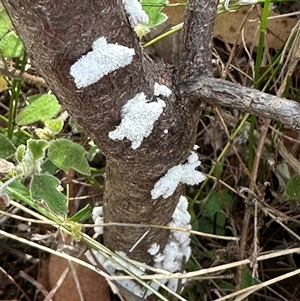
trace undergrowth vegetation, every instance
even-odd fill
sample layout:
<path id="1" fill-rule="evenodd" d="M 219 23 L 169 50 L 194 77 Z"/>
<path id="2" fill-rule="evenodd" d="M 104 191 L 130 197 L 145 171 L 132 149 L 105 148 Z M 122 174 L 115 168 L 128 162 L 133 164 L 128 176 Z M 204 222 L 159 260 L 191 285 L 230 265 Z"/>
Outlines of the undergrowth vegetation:
<path id="1" fill-rule="evenodd" d="M 185 266 L 186 272 L 180 275 L 188 280 L 184 291 L 172 294 L 180 300 L 286 300 L 300 300 L 300 291 L 294 284 L 300 273 L 299 259 L 300 197 L 299 133 L 275 121 L 221 107 L 205 106 L 199 120 L 197 149 L 206 179 L 199 187 L 186 187 L 192 221 L 192 256 Z M 27 57 L 20 40 L 12 28 L 5 11 L 0 9 L 0 208 L 0 299 L 43 300 L 47 294 L 36 282 L 41 256 L 38 250 L 53 253 L 96 270 L 94 266 L 61 251 L 62 246 L 57 244 L 61 229 L 71 234 L 74 241 L 73 248 L 79 240 L 84 242 L 87 248 L 95 249 L 121 266 L 128 274 L 150 289 L 160 300 L 171 300 L 164 287 L 157 291 L 150 287 L 144 279 L 155 279 L 155 274 L 141 279 L 133 269 L 139 265 L 117 255 L 111 258 L 112 252 L 93 238 L 92 206 L 101 205 L 103 188 L 105 159 L 100 150 L 60 105 Z M 232 43 L 215 38 L 213 59 L 215 76 L 300 102 L 299 76 L 300 42 L 300 25 L 296 18 L 300 13 L 300 5 L 296 2 L 278 3 L 272 4 L 266 0 L 261 10 L 259 5 L 242 7 L 249 14 L 255 10 L 261 18 L 257 33 L 257 45 L 249 44 L 245 41 L 242 24 Z M 288 37 L 278 49 L 267 44 L 266 35 L 275 34 L 268 32 L 268 20 L 271 10 L 279 14 L 275 18 L 294 20 L 295 24 Z M 165 0 L 151 6 L 149 1 L 143 0 L 142 4 L 149 15 L 151 27 L 165 20 L 162 8 Z M 153 46 L 155 42 L 180 30 L 178 26 L 144 44 L 148 47 Z M 227 18 L 232 18 L 229 9 L 237 9 L 241 2 L 230 5 L 227 0 L 219 11 L 225 12 Z M 142 37 L 149 28 L 137 28 L 137 34 Z M 157 278 L 167 277 L 160 273 L 154 269 Z M 182 4 L 172 2 L 170 6 L 178 7 Z"/>

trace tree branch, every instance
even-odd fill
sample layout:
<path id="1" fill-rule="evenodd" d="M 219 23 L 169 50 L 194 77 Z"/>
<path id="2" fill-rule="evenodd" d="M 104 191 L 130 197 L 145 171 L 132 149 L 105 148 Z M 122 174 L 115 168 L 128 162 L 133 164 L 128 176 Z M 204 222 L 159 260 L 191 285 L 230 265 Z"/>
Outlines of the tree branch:
<path id="1" fill-rule="evenodd" d="M 294 101 L 277 97 L 254 89 L 241 86 L 224 80 L 208 77 L 193 86 L 194 92 L 190 93 L 195 97 L 197 97 L 202 101 L 208 102 L 220 106 L 227 106 L 254 114 L 264 118 L 275 119 L 292 128 L 296 130 L 300 130 L 300 104 Z"/>
<path id="2" fill-rule="evenodd" d="M 216 14 L 217 2 L 216 0 L 190 0 L 187 7 L 184 24 L 183 37 L 181 41 L 180 52 L 180 59 L 177 83 L 180 90 L 185 89 L 186 85 L 197 82 L 201 76 L 211 76 L 211 61 L 212 47 L 213 27 Z"/>

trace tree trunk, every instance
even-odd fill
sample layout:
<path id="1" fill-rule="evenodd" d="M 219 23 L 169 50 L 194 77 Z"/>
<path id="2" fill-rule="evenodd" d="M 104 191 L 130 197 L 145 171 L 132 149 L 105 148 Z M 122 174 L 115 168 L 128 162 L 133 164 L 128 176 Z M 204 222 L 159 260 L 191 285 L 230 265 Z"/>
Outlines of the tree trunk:
<path id="1" fill-rule="evenodd" d="M 136 223 L 165 225 L 169 222 L 181 194 L 181 187 L 177 187 L 175 193 L 167 199 L 160 198 L 153 200 L 150 193 L 158 179 L 162 177 L 170 168 L 185 161 L 189 155 L 194 143 L 200 109 L 200 101 L 229 106 L 257 114 L 264 117 L 277 119 L 290 126 L 300 130 L 300 105 L 295 102 L 270 95 L 211 77 L 211 48 L 213 25 L 218 0 L 190 0 L 186 12 L 182 42 L 180 48 L 181 56 L 177 71 L 153 61 L 144 53 L 124 11 L 122 0 L 74 0 L 65 2 L 57 0 L 1 0 L 38 72 L 43 76 L 49 86 L 69 113 L 101 149 L 107 159 L 104 201 L 104 222 Z M 121 121 L 121 108 L 138 93 L 144 92 L 149 100 L 154 99 L 154 86 L 155 82 L 168 86 L 172 91 L 171 96 L 163 98 L 167 105 L 155 124 L 151 134 L 144 139 L 140 147 L 134 150 L 127 139 L 120 141 L 111 140 L 108 135 Z M 105 37 L 109 43 L 116 43 L 136 50 L 132 63 L 103 77 L 97 82 L 83 89 L 76 88 L 73 78 L 70 74 L 70 67 L 83 55 L 89 52 L 94 41 L 101 37 Z M 132 252 L 128 252 L 148 229 L 137 227 L 115 227 L 105 227 L 104 236 L 106 246 L 117 251 L 124 251 L 129 257 L 151 264 L 151 257 L 147 250 L 154 241 L 163 247 L 168 237 L 168 232 L 152 228 Z"/>
<path id="2" fill-rule="evenodd" d="M 193 83 L 199 74 L 210 69 L 210 48 L 206 46 L 206 55 L 205 62 L 200 61 L 197 69 L 192 63 L 197 51 L 194 39 L 186 32 L 184 43 L 184 58 L 177 73 L 161 64 L 153 61 L 145 54 L 127 19 L 121 0 L 111 0 L 107 1 L 91 0 L 85 1 L 77 0 L 64 2 L 56 0 L 5 0 L 3 3 L 31 59 L 40 75 L 44 77 L 49 86 L 69 113 L 101 149 L 107 159 L 104 205 L 104 222 L 116 222 L 166 225 L 170 220 L 182 191 L 180 185 L 170 198 L 153 200 L 150 193 L 158 179 L 164 175 L 170 168 L 185 161 L 189 155 L 194 143 L 200 109 L 197 103 L 189 100 L 188 95 L 180 94 L 177 88 L 182 87 L 192 79 Z M 121 117 L 120 112 L 124 104 L 138 93 L 144 92 L 148 99 L 153 99 L 154 83 L 164 84 L 172 90 L 171 96 L 164 99 L 166 106 L 150 135 L 144 139 L 141 146 L 134 151 L 131 147 L 131 142 L 126 139 L 119 141 L 111 140 L 107 134 L 120 124 Z M 100 37 L 105 37 L 109 43 L 116 43 L 134 49 L 136 54 L 131 64 L 108 74 L 95 83 L 83 89 L 76 88 L 73 78 L 70 74 L 70 67 L 83 55 L 90 51 L 92 43 Z M 140 239 L 147 229 L 143 228 L 110 226 L 104 230 L 105 245 L 114 250 L 123 251 L 136 260 L 151 263 L 151 257 L 147 250 L 155 241 L 162 246 L 166 243 L 168 232 L 153 228 L 131 253 L 127 252 Z M 203 9 L 198 1 L 192 1 L 188 22 L 193 26 L 192 19 Z M 210 10 L 203 13 L 202 23 L 208 18 L 213 21 L 215 12 L 215 3 L 210 3 Z M 204 45 L 210 45 L 212 32 L 211 26 L 208 30 L 208 40 L 198 39 Z"/>

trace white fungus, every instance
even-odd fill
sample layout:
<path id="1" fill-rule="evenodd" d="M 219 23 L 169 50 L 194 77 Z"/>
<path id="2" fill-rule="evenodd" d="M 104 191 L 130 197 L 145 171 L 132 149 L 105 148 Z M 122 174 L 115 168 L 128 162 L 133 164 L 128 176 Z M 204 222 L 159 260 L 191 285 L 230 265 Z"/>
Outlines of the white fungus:
<path id="1" fill-rule="evenodd" d="M 170 272 L 176 272 L 182 269 L 183 260 L 184 261 L 188 260 L 191 254 L 189 232 L 180 231 L 176 230 L 171 230 L 169 238 L 167 243 L 162 252 L 157 254 L 153 257 L 154 267 L 164 269 Z M 171 227 L 183 228 L 189 230 L 191 229 L 190 220 L 190 216 L 188 212 L 188 202 L 185 196 L 181 196 L 172 217 L 172 221 L 167 225 Z M 177 289 L 178 283 L 178 279 L 174 278 L 168 280 L 167 286 L 174 291 L 178 290 Z M 147 251 L 152 255 L 149 251 L 152 247 Z"/>
<path id="2" fill-rule="evenodd" d="M 165 258 L 165 255 L 161 254 L 163 253 L 159 253 L 153 257 L 153 261 L 157 263 L 158 263 L 162 262 Z"/>
<path id="3" fill-rule="evenodd" d="M 183 262 L 189 259 L 191 253 L 189 232 L 185 232 L 176 230 L 171 230 L 167 244 L 160 253 L 160 245 L 154 242 L 147 251 L 153 256 L 154 267 L 166 270 L 173 273 L 181 270 Z M 94 266 L 95 264 L 94 256 L 110 275 L 114 275 L 119 276 L 124 275 L 122 271 L 124 268 L 135 274 L 137 276 L 145 275 L 145 268 L 132 265 L 122 259 L 128 258 L 124 252 L 120 251 L 116 251 L 117 255 L 113 255 L 108 259 L 101 254 L 94 250 L 93 249 L 94 258 L 88 250 L 86 253 L 88 259 Z M 190 220 L 190 216 L 188 212 L 188 202 L 185 196 L 181 196 L 172 217 L 172 221 L 168 225 L 171 227 L 183 228 L 188 230 L 191 229 Z M 153 293 L 135 281 L 128 279 L 117 280 L 119 284 L 136 295 L 145 298 Z M 150 286 L 157 290 L 159 289 L 160 284 L 166 284 L 168 288 L 174 291 L 177 291 L 179 282 L 177 278 L 171 279 L 160 279 L 156 282 L 151 281 Z M 92 215 L 94 220 L 98 218 L 102 214 L 103 210 L 102 207 L 95 207 Z M 114 293 L 118 293 L 119 291 L 117 287 L 109 280 L 107 281 L 112 287 Z M 195 161 L 193 157 L 191 157 L 191 162 Z M 180 282 L 184 284 L 184 279 Z"/>
<path id="4" fill-rule="evenodd" d="M 97 234 L 103 234 L 103 226 L 101 226 L 103 223 L 104 222 L 103 217 L 103 207 L 101 206 L 97 207 L 94 207 L 92 213 L 92 217 L 94 221 L 95 225 L 94 230 Z"/>
<path id="5" fill-rule="evenodd" d="M 124 259 L 128 258 L 124 252 L 120 251 L 116 251 L 116 255 L 112 255 L 110 259 L 105 258 L 102 254 L 94 250 L 91 251 L 97 260 L 106 270 L 110 275 L 123 275 L 122 268 L 128 270 L 137 276 L 145 275 L 145 267 L 137 267 L 134 265 L 127 263 Z M 118 283 L 136 295 L 141 297 L 145 295 L 147 296 L 153 293 L 147 290 L 143 286 L 132 280 L 126 280 L 117 280 Z M 89 250 L 85 254 L 87 258 L 93 265 L 97 265 L 97 264 Z M 118 294 L 119 290 L 110 280 L 106 279 L 108 283 L 111 287 L 113 292 Z M 117 265 L 123 265 L 123 268 Z"/>
<path id="6" fill-rule="evenodd" d="M 151 191 L 152 199 L 156 199 L 161 196 L 163 196 L 163 198 L 167 198 L 171 196 L 174 192 L 179 183 L 182 183 L 190 185 L 194 185 L 199 183 L 205 180 L 205 176 L 200 172 L 194 169 L 199 166 L 200 166 L 201 162 L 200 162 L 196 153 L 191 151 L 192 154 L 188 157 L 188 162 L 184 164 L 180 164 L 175 166 L 168 170 L 166 174 L 160 179 L 156 183 Z"/>
<path id="7" fill-rule="evenodd" d="M 155 243 L 153 244 L 152 244 L 148 250 L 148 253 L 151 255 L 155 255 L 159 252 L 160 246 L 159 244 Z"/>
<path id="8" fill-rule="evenodd" d="M 163 85 L 161 85 L 156 82 L 154 85 L 154 95 L 157 96 L 161 95 L 162 96 L 169 97 L 172 93 L 172 92 L 167 86 Z"/>
<path id="9" fill-rule="evenodd" d="M 109 138 L 116 140 L 121 140 L 125 138 L 129 139 L 132 143 L 132 149 L 137 149 L 141 144 L 144 138 L 149 136 L 153 128 L 154 123 L 159 117 L 163 111 L 163 109 L 166 105 L 164 101 L 158 98 L 157 101 L 152 102 L 148 102 L 147 98 L 143 92 L 137 94 L 124 105 L 122 109 L 121 114 L 122 119 L 120 125 L 116 127 L 114 131 L 109 132 Z"/>
<path id="10" fill-rule="evenodd" d="M 148 15 L 146 13 L 143 9 L 142 6 L 138 0 L 123 0 L 124 7 L 130 23 L 133 28 L 134 28 L 139 24 L 147 24 L 149 21 Z"/>
<path id="11" fill-rule="evenodd" d="M 89 52 L 72 65 L 70 69 L 70 73 L 74 78 L 75 83 L 78 88 L 83 88 L 95 83 L 103 77 L 109 73 L 118 69 L 126 66 L 130 64 L 135 53 L 134 49 L 124 46 L 107 42 L 105 37 L 101 37 L 95 41 L 92 46 L 93 50 Z"/>

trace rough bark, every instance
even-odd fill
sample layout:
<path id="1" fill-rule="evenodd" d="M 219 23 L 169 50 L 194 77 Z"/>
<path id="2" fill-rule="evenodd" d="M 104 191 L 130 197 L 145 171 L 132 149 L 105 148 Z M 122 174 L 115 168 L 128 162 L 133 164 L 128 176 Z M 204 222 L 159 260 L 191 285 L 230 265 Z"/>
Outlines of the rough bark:
<path id="1" fill-rule="evenodd" d="M 180 61 L 177 76 L 177 88 L 179 88 L 182 92 L 192 84 L 199 81 L 201 77 L 210 76 L 212 67 L 211 64 L 212 52 L 211 52 L 213 32 L 213 27 L 216 14 L 216 6 L 218 2 L 217 0 L 206 1 L 200 0 L 195 0 L 193 1 L 189 1 L 187 6 L 185 18 L 185 24 L 183 30 L 183 37 L 181 41 L 180 52 Z"/>
<path id="2" fill-rule="evenodd" d="M 255 89 L 249 88 L 220 79 L 212 78 L 207 77 L 205 80 L 202 80 L 194 85 L 189 87 L 191 94 L 197 99 L 202 98 L 200 100 L 217 105 L 226 106 L 248 112 L 264 118 L 273 119 L 281 122 L 288 127 L 296 130 L 300 130 L 300 106 L 298 102 L 292 100 L 281 98 L 259 91 Z"/>
<path id="3" fill-rule="evenodd" d="M 158 63 L 154 63 L 143 51 L 127 19 L 121 0 L 111 0 L 107 1 L 91 0 L 86 1 L 76 0 L 64 2 L 57 0 L 4 0 L 3 4 L 12 20 L 14 26 L 22 40 L 27 51 L 39 74 L 43 76 L 49 86 L 69 113 L 84 129 L 100 147 L 107 159 L 104 210 L 104 222 L 111 222 L 165 224 L 169 222 L 181 193 L 180 186 L 169 199 L 152 200 L 150 192 L 157 180 L 170 168 L 186 160 L 194 144 L 199 110 L 196 103 L 189 102 L 186 97 L 181 98 L 172 85 L 177 80 L 173 76 L 173 71 Z M 137 93 L 144 92 L 151 100 L 153 96 L 153 87 L 155 82 L 164 83 L 173 90 L 172 96 L 165 100 L 167 105 L 150 136 L 144 140 L 141 147 L 136 150 L 131 149 L 129 140 L 117 141 L 110 140 L 108 135 L 120 122 L 120 111 L 123 105 Z M 135 49 L 136 53 L 132 64 L 109 74 L 91 86 L 78 90 L 69 72 L 71 65 L 82 55 L 87 53 L 96 39 L 105 36 L 108 42 L 120 44 Z M 147 230 L 143 228 L 107 227 L 104 232 L 105 244 L 113 250 L 120 250 L 126 253 Z M 151 230 L 138 246 L 128 256 L 149 263 L 151 259 L 147 251 L 152 243 L 157 242 L 163 246 L 169 233 L 155 229 Z M 192 0 L 190 12 L 194 9 Z M 168 129 L 168 134 L 164 134 L 164 129 Z M 181 73 L 186 69 L 182 66 Z M 207 41 L 212 41 L 210 35 Z"/>

